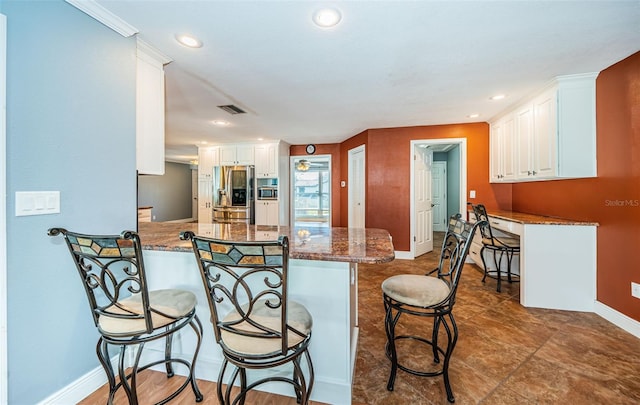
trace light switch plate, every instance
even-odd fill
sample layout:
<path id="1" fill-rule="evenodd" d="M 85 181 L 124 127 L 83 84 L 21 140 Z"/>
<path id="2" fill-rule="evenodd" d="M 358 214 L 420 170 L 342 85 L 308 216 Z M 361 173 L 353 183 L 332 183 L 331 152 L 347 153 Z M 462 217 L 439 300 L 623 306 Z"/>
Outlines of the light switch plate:
<path id="1" fill-rule="evenodd" d="M 633 282 L 631 282 L 631 294 L 633 297 L 640 298 L 640 284 Z"/>
<path id="2" fill-rule="evenodd" d="M 18 216 L 43 215 L 60 213 L 60 191 L 20 191 L 15 193 L 15 215 Z"/>
<path id="3" fill-rule="evenodd" d="M 476 198 L 476 191 L 474 190 L 470 190 L 469 194 L 469 198 Z"/>

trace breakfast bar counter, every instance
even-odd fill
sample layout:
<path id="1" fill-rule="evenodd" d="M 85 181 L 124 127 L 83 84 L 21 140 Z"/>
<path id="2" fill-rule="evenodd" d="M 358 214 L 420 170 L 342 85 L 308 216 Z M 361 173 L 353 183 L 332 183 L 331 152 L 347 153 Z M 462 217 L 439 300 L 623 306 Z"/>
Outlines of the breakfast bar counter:
<path id="1" fill-rule="evenodd" d="M 204 326 L 204 334 L 196 368 L 196 378 L 216 381 L 223 356 L 214 339 L 206 296 L 190 241 L 180 241 L 180 231 L 192 231 L 198 235 L 228 240 L 275 240 L 281 235 L 288 235 L 290 247 L 289 258 L 289 297 L 306 306 L 313 318 L 313 332 L 310 348 L 315 374 L 315 381 L 311 397 L 313 401 L 335 404 L 350 404 L 358 334 L 357 307 L 357 279 L 358 263 L 384 263 L 394 260 L 394 249 L 389 233 L 382 229 L 370 229 L 260 226 L 237 223 L 230 224 L 164 223 L 138 223 L 149 289 L 179 288 L 191 291 L 196 295 L 198 302 L 196 311 Z M 294 393 L 288 384 L 262 385 L 260 389 L 292 397 Z M 195 339 L 186 334 L 179 340 L 173 342 L 187 354 L 195 343 Z M 285 369 L 259 370 L 259 376 L 290 376 L 291 370 Z M 151 349 L 161 352 L 164 348 L 160 345 Z"/>

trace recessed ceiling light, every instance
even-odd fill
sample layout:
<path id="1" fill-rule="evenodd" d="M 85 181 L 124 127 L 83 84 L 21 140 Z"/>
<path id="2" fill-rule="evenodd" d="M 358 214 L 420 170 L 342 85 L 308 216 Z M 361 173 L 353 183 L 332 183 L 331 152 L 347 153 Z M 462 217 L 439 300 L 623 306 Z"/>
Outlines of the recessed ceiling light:
<path id="1" fill-rule="evenodd" d="M 213 124 L 217 126 L 226 126 L 230 125 L 230 122 L 223 120 L 213 120 L 212 123 Z"/>
<path id="2" fill-rule="evenodd" d="M 257 138 L 258 141 L 262 141 L 265 139 L 263 138 Z"/>
<path id="3" fill-rule="evenodd" d="M 202 47 L 203 43 L 197 38 L 191 35 L 187 34 L 177 34 L 176 36 L 176 40 L 181 44 L 188 47 L 193 48 L 198 48 Z"/>
<path id="4" fill-rule="evenodd" d="M 477 113 L 472 113 L 474 114 L 470 114 L 466 117 L 471 118 L 477 118 L 481 115 Z"/>
<path id="5" fill-rule="evenodd" d="M 334 26 L 338 24 L 341 20 L 341 12 L 334 8 L 324 8 L 316 11 L 313 16 L 313 20 L 315 24 L 323 28 L 329 28 Z"/>
<path id="6" fill-rule="evenodd" d="M 505 98 L 507 96 L 504 94 L 497 94 L 499 95 L 495 95 L 491 97 L 490 96 L 490 100 L 501 100 Z"/>

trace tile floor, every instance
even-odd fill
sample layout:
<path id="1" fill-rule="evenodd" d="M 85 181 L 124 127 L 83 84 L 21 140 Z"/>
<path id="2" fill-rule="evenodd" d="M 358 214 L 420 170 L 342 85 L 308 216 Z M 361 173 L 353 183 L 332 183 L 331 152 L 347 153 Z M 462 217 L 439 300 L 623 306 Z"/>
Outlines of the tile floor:
<path id="1" fill-rule="evenodd" d="M 502 294 L 495 291 L 495 279 L 481 284 L 482 275 L 478 267 L 468 263 L 464 268 L 454 313 L 459 329 L 459 338 L 450 365 L 450 378 L 457 404 L 581 404 L 640 404 L 640 340 L 594 314 L 526 308 L 519 304 L 519 285 L 504 283 Z M 398 371 L 394 392 L 386 391 L 389 363 L 383 352 L 386 339 L 383 324 L 384 313 L 380 285 L 385 278 L 398 273 L 422 274 L 436 267 L 438 251 L 410 260 L 396 260 L 388 264 L 359 265 L 359 319 L 360 335 L 353 393 L 353 405 L 377 404 L 414 405 L 447 404 L 442 377 L 422 378 Z M 152 372 L 151 376 L 145 378 L 143 391 L 163 394 L 168 388 L 168 381 L 175 385 L 180 379 L 167 380 L 162 373 Z M 246 405 L 295 404 L 295 399 L 254 392 L 247 398 Z M 82 401 L 82 405 L 105 404 L 107 393 L 106 385 Z M 215 404 L 215 383 L 199 380 L 199 386 L 205 396 L 205 403 Z M 429 354 L 421 355 L 422 348 L 412 348 L 400 353 L 412 353 L 400 359 L 406 362 L 430 360 Z M 192 392 L 188 389 L 171 403 L 194 403 Z M 430 328 L 430 322 L 413 323 L 409 326 Z M 124 398 L 119 398 L 115 403 L 125 403 Z M 440 233 L 436 245 L 442 244 Z"/>
<path id="2" fill-rule="evenodd" d="M 459 328 L 459 339 L 451 360 L 449 375 L 457 404 L 640 404 L 640 340 L 595 314 L 528 308 L 519 305 L 519 284 L 503 283 L 502 293 L 495 292 L 496 282 L 489 279 L 483 284 L 480 269 L 471 263 L 464 268 L 453 313 Z M 385 278 L 398 273 L 420 274 L 437 267 L 437 252 L 432 252 L 413 260 L 399 260 L 379 265 L 359 265 L 359 318 L 360 336 L 353 393 L 353 404 L 447 404 L 442 377 L 425 378 L 398 371 L 394 392 L 386 391 L 386 385 L 390 364 L 383 351 L 386 340 L 383 322 L 384 314 L 380 286 Z M 430 355 L 419 356 L 420 347 L 404 350 L 406 364 L 418 358 L 431 360 Z M 427 331 L 431 330 L 430 322 L 424 325 Z"/>

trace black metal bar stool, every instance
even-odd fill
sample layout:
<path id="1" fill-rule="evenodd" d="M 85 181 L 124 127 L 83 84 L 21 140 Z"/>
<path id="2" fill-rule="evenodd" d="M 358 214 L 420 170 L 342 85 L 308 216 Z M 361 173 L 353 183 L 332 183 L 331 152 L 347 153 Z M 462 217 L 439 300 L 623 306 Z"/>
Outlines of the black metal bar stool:
<path id="1" fill-rule="evenodd" d="M 449 362 L 458 338 L 458 329 L 452 312 L 455 301 L 457 288 L 466 257 L 475 231 L 479 223 L 473 225 L 461 219 L 460 213 L 450 218 L 444 239 L 438 267 L 425 275 L 406 274 L 393 276 L 385 280 L 382 285 L 385 313 L 385 328 L 387 336 L 386 353 L 391 362 L 391 369 L 387 389 L 393 391 L 398 368 L 413 375 L 428 377 L 443 375 L 448 402 L 455 402 L 449 379 Z M 436 371 L 420 371 L 399 362 L 396 342 L 406 339 L 423 343 L 429 346 L 433 356 L 433 364 L 425 365 Z M 402 315 L 433 318 L 433 326 L 430 338 L 414 335 L 396 335 L 396 327 Z M 441 325 L 444 329 L 447 337 L 445 344 L 438 339 Z"/>
<path id="2" fill-rule="evenodd" d="M 90 235 L 71 232 L 61 228 L 52 228 L 47 231 L 50 236 L 63 235 L 82 281 L 89 303 L 94 323 L 100 334 L 96 348 L 97 356 L 107 375 L 109 386 L 108 404 L 112 404 L 117 390 L 123 388 L 130 404 L 137 405 L 138 399 L 136 382 L 138 373 L 151 367 L 164 364 L 168 378 L 174 376 L 173 364 L 181 364 L 187 368 L 187 378 L 179 388 L 157 404 L 164 404 L 175 398 L 190 384 L 194 393 L 196 403 L 204 399 L 197 385 L 194 373 L 196 360 L 199 352 L 203 328 L 195 312 L 196 298 L 192 292 L 178 289 L 148 290 L 139 235 L 132 231 L 124 231 L 119 235 Z M 197 340 L 192 359 L 188 361 L 172 353 L 172 338 L 188 326 L 195 332 Z M 163 357 L 145 364 L 139 364 L 145 344 L 165 338 Z M 119 347 L 118 374 L 114 372 L 108 346 Z M 133 356 L 128 356 L 128 347 L 135 351 Z"/>
<path id="3" fill-rule="evenodd" d="M 484 272 L 482 282 L 484 283 L 487 276 L 497 279 L 497 292 L 501 292 L 502 273 L 501 269 L 503 257 L 507 259 L 507 270 L 506 275 L 508 283 L 519 282 L 519 276 L 512 274 L 512 265 L 514 254 L 520 254 L 520 242 L 518 238 L 505 237 L 497 237 L 492 230 L 485 206 L 481 204 L 470 204 L 472 208 L 477 221 L 483 224 L 480 228 L 483 246 L 480 253 L 483 262 Z M 484 254 L 484 250 L 491 251 L 496 269 L 494 270 L 489 268 L 485 260 Z"/>
<path id="4" fill-rule="evenodd" d="M 191 240 L 208 300 L 215 337 L 223 352 L 224 360 L 219 372 L 217 388 L 219 404 L 243 404 L 247 393 L 261 384 L 277 381 L 292 384 L 298 403 L 308 404 L 314 381 L 313 365 L 308 350 L 312 328 L 312 316 L 302 304 L 288 299 L 289 242 L 285 235 L 274 241 L 232 241 L 200 237 L 189 230 L 180 234 L 182 240 Z M 282 373 L 248 382 L 247 371 L 272 368 L 288 363 L 293 365 L 291 379 Z M 231 372 L 225 394 L 222 388 L 225 373 L 230 362 L 235 367 Z M 232 388 L 239 376 L 241 391 L 232 397 Z M 303 371 L 303 357 L 306 361 L 308 380 Z"/>

